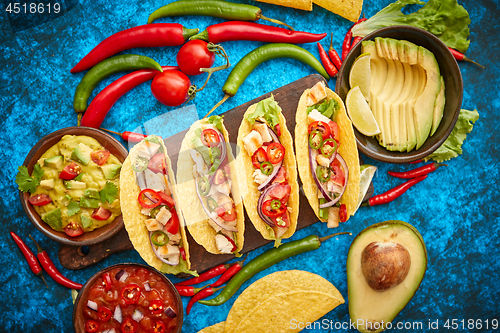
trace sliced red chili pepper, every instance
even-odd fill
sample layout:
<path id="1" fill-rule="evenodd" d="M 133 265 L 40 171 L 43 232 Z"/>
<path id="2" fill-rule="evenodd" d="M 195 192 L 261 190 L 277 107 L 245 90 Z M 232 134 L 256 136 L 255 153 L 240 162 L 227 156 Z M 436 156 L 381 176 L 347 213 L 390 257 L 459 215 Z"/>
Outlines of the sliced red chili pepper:
<path id="1" fill-rule="evenodd" d="M 91 216 L 94 219 L 104 221 L 102 220 L 107 220 L 112 215 L 111 211 L 108 210 L 102 207 L 98 207 L 100 208 L 95 209 Z"/>
<path id="2" fill-rule="evenodd" d="M 155 173 L 159 173 L 166 174 L 168 173 L 166 171 L 167 167 L 165 159 L 165 155 L 163 153 L 159 153 L 154 155 L 151 159 L 148 164 L 148 168 Z"/>
<path id="3" fill-rule="evenodd" d="M 59 174 L 59 178 L 65 180 L 71 180 L 73 179 L 80 174 L 81 170 L 81 167 L 77 164 L 73 162 L 64 167 L 63 171 Z"/>
<path id="4" fill-rule="evenodd" d="M 94 320 L 87 320 L 85 323 L 85 332 L 89 333 L 93 333 L 98 332 L 100 326 L 98 322 Z"/>
<path id="5" fill-rule="evenodd" d="M 267 153 L 268 159 L 272 164 L 276 164 L 282 161 L 285 155 L 285 150 L 284 146 L 277 142 L 272 142 L 267 148 Z"/>
<path id="6" fill-rule="evenodd" d="M 106 292 L 112 289 L 113 283 L 109 273 L 104 273 L 102 276 L 103 283 L 102 281 L 102 283 Z"/>
<path id="7" fill-rule="evenodd" d="M 98 308 L 97 313 L 97 314 L 99 321 L 104 322 L 106 322 L 110 320 L 112 316 L 112 312 L 107 308 L 103 306 L 102 306 Z"/>
<path id="8" fill-rule="evenodd" d="M 99 151 L 93 151 L 91 154 L 91 158 L 93 161 L 95 163 L 101 166 L 106 162 L 110 155 L 110 152 L 106 150 L 101 150 Z"/>
<path id="9" fill-rule="evenodd" d="M 155 191 L 151 189 L 145 189 L 139 193 L 138 200 L 142 207 L 147 208 L 154 208 L 160 205 L 162 202 L 160 195 Z"/>
<path id="10" fill-rule="evenodd" d="M 139 328 L 138 323 L 131 318 L 132 317 L 129 317 L 125 318 L 121 326 L 121 329 L 122 333 L 133 333 L 137 332 L 138 328 Z"/>
<path id="11" fill-rule="evenodd" d="M 161 320 L 157 320 L 153 323 L 151 331 L 153 333 L 165 333 L 166 331 L 166 324 Z"/>
<path id="12" fill-rule="evenodd" d="M 32 205 L 37 206 L 42 206 L 52 202 L 51 198 L 46 194 L 35 194 L 31 196 L 30 197 L 28 200 Z"/>
<path id="13" fill-rule="evenodd" d="M 310 134 L 314 131 L 319 131 L 322 135 L 323 140 L 327 139 L 330 135 L 330 127 L 327 123 L 320 121 L 316 121 L 308 125 L 308 134 Z"/>
<path id="14" fill-rule="evenodd" d="M 121 296 L 125 303 L 128 304 L 136 304 L 138 300 L 141 295 L 141 291 L 140 287 L 136 284 L 130 284 L 122 288 L 121 292 Z"/>
<path id="15" fill-rule="evenodd" d="M 201 136 L 201 140 L 204 145 L 208 147 L 215 147 L 219 145 L 220 139 L 218 133 L 214 129 L 208 128 L 210 129 L 204 129 L 202 132 Z"/>
<path id="16" fill-rule="evenodd" d="M 154 300 L 150 302 L 148 309 L 150 310 L 151 314 L 155 315 L 163 313 L 164 309 L 164 303 L 160 300 Z"/>
<path id="17" fill-rule="evenodd" d="M 266 216 L 271 217 L 278 217 L 283 215 L 286 211 L 286 206 L 284 205 L 280 205 L 280 207 L 276 209 L 273 209 L 272 206 L 272 202 L 275 200 L 268 200 L 263 203 L 262 211 Z"/>
<path id="18" fill-rule="evenodd" d="M 261 147 L 257 149 L 252 156 L 252 163 L 255 168 L 260 169 L 261 165 L 265 162 L 268 161 L 268 157 L 266 152 L 263 147 Z"/>
<path id="19" fill-rule="evenodd" d="M 340 222 L 346 222 L 347 220 L 347 212 L 345 203 L 340 205 L 339 216 Z"/>

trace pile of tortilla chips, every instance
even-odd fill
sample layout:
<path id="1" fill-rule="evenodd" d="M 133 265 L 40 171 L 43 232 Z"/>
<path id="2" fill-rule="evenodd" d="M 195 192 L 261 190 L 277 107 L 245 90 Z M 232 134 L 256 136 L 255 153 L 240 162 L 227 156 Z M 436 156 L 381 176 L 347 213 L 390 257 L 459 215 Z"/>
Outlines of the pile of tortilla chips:
<path id="1" fill-rule="evenodd" d="M 312 11 L 313 6 L 311 5 L 314 3 L 324 8 L 349 20 L 353 22 L 357 21 L 361 13 L 363 2 L 363 0 L 259 0 L 257 1 L 268 3 L 299 9 L 303 10 Z"/>
<path id="2" fill-rule="evenodd" d="M 295 323 L 312 323 L 319 319 L 339 305 L 344 303 L 344 299 L 335 286 L 322 277 L 318 275 L 304 271 L 294 270 L 276 272 L 266 276 L 250 285 L 238 298 L 233 305 L 225 322 L 219 323 L 204 329 L 198 333 L 230 333 L 243 332 L 247 333 L 278 332 L 297 332 L 301 330 Z"/>

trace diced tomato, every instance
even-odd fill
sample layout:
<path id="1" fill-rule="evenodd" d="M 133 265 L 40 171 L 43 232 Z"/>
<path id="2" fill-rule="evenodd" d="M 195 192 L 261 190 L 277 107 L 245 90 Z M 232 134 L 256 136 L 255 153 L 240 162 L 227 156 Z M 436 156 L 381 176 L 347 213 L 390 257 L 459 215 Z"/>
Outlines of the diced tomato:
<path id="1" fill-rule="evenodd" d="M 275 178 L 272 183 L 280 183 L 284 185 L 287 183 L 286 174 L 287 176 L 285 168 L 282 166 L 278 172 Z"/>
<path id="2" fill-rule="evenodd" d="M 291 192 L 291 186 L 288 184 L 284 185 L 278 185 L 271 189 L 269 193 L 268 193 L 270 197 L 275 198 L 280 200 L 282 204 L 286 205 L 287 202 Z"/>
<path id="3" fill-rule="evenodd" d="M 260 147 L 260 148 L 256 150 L 254 154 L 252 156 L 252 163 L 255 168 L 260 169 L 261 164 L 269 160 L 266 152 L 263 147 Z"/>
<path id="4" fill-rule="evenodd" d="M 140 287 L 136 284 L 130 284 L 122 288 L 121 292 L 121 296 L 123 300 L 126 304 L 136 304 L 139 299 L 141 295 L 141 291 Z"/>
<path id="5" fill-rule="evenodd" d="M 84 229 L 80 225 L 79 223 L 75 221 L 72 221 L 63 229 L 66 234 L 71 237 L 77 237 L 83 234 L 84 233 Z"/>
<path id="6" fill-rule="evenodd" d="M 59 178 L 65 180 L 71 180 L 73 179 L 81 173 L 81 167 L 77 164 L 73 162 L 64 167 L 63 171 L 59 174 Z"/>
<path id="7" fill-rule="evenodd" d="M 102 207 L 97 208 L 99 209 L 95 209 L 91 216 L 94 219 L 103 221 L 108 219 L 112 214 L 111 211 L 108 210 Z"/>
<path id="8" fill-rule="evenodd" d="M 185 247 L 181 247 L 179 250 L 182 257 L 185 262 L 186 260 L 186 252 L 184 248 Z"/>
<path id="9" fill-rule="evenodd" d="M 230 203 L 226 203 L 225 205 L 217 207 L 216 211 L 217 215 L 223 219 L 225 221 L 232 221 L 236 219 L 236 213 L 234 205 Z"/>
<path id="10" fill-rule="evenodd" d="M 128 317 L 126 318 L 125 318 L 121 326 L 121 329 L 122 333 L 133 333 L 137 332 L 138 328 L 138 323 L 131 318 L 132 317 Z"/>
<path id="11" fill-rule="evenodd" d="M 102 150 L 98 151 L 93 151 L 90 156 L 94 163 L 95 163 L 101 166 L 106 162 L 110 155 L 110 152 L 106 150 Z"/>
<path id="12" fill-rule="evenodd" d="M 98 332 L 100 326 L 98 322 L 94 320 L 87 320 L 85 323 L 85 332 L 89 333 L 93 333 Z"/>
<path id="13" fill-rule="evenodd" d="M 172 197 L 171 196 L 160 191 L 157 192 L 157 193 L 161 199 L 161 202 L 165 203 L 169 209 L 170 209 L 175 206 L 175 203 Z"/>
<path id="14" fill-rule="evenodd" d="M 46 194 L 37 194 L 30 196 L 30 197 L 28 201 L 33 205 L 38 206 L 42 206 L 52 202 L 51 198 Z"/>
<path id="15" fill-rule="evenodd" d="M 148 307 L 151 313 L 151 314 L 155 315 L 163 313 L 164 309 L 164 305 L 162 301 L 160 300 L 154 300 L 149 303 L 149 307 Z"/>
<path id="16" fill-rule="evenodd" d="M 337 123 L 333 121 L 329 121 L 328 124 L 328 125 L 330 129 L 330 136 L 338 142 L 340 141 L 339 131 L 339 127 Z"/>
<path id="17" fill-rule="evenodd" d="M 204 145 L 208 147 L 215 147 L 219 145 L 220 139 L 218 133 L 213 129 L 204 129 L 201 135 L 201 140 Z"/>
<path id="18" fill-rule="evenodd" d="M 328 124 L 324 122 L 319 121 L 315 121 L 308 126 L 308 134 L 311 134 L 314 130 L 321 132 L 323 140 L 327 139 L 330 135 L 330 128 Z"/>
<path id="19" fill-rule="evenodd" d="M 290 226 L 290 222 L 289 218 L 288 213 L 286 213 L 281 216 L 277 217 L 271 217 L 272 222 L 279 227 L 284 227 L 282 228 L 288 227 Z M 280 219 L 280 221 L 277 220 Z"/>
<path id="20" fill-rule="evenodd" d="M 171 212 L 172 216 L 169 220 L 165 225 L 165 230 L 172 234 L 177 234 L 179 230 L 179 219 L 177 213 L 175 209 L 172 209 Z"/>
<path id="21" fill-rule="evenodd" d="M 345 175 L 337 159 L 336 159 L 331 163 L 330 167 L 332 171 L 330 174 L 330 178 L 334 183 L 339 185 L 340 186 L 344 186 L 345 184 Z"/>
<path id="22" fill-rule="evenodd" d="M 272 164 L 276 164 L 283 160 L 283 159 L 285 155 L 285 150 L 284 146 L 277 142 L 272 142 L 267 148 L 267 153 L 268 159 Z"/>
<path id="23" fill-rule="evenodd" d="M 347 215 L 346 206 L 345 204 L 341 204 L 340 207 L 339 216 L 340 222 L 346 222 L 347 220 Z"/>
<path id="24" fill-rule="evenodd" d="M 150 332 L 155 333 L 165 333 L 166 331 L 166 326 L 164 322 L 160 320 L 158 320 L 153 323 L 152 331 Z"/>
<path id="25" fill-rule="evenodd" d="M 233 252 L 237 250 L 236 244 L 233 239 L 232 239 L 226 235 L 222 235 L 226 237 L 226 238 L 232 246 L 231 252 Z"/>
<path id="26" fill-rule="evenodd" d="M 162 153 L 158 153 L 152 157 L 148 164 L 148 168 L 155 173 L 160 173 L 167 174 L 166 170 L 166 166 L 165 155 Z"/>
<path id="27" fill-rule="evenodd" d="M 216 172 L 213 179 L 213 182 L 215 185 L 219 185 L 225 182 L 226 181 L 226 177 L 224 174 L 224 173 L 223 169 L 219 168 Z"/>
<path id="28" fill-rule="evenodd" d="M 264 202 L 262 207 L 262 211 L 266 216 L 274 218 L 281 216 L 286 212 L 286 205 L 280 203 L 282 202 L 278 201 L 278 204 L 280 204 L 280 208 L 274 209 L 272 207 L 272 203 L 274 200 L 278 200 L 279 199 L 274 199 L 272 200 L 268 200 Z"/>
<path id="29" fill-rule="evenodd" d="M 111 289 L 113 285 L 112 280 L 109 273 L 104 273 L 102 277 L 103 281 L 103 285 L 106 292 L 110 290 L 112 290 Z"/>
<path id="30" fill-rule="evenodd" d="M 280 124 L 276 124 L 275 128 L 276 134 L 279 138 L 281 135 L 281 131 Z"/>
<path id="31" fill-rule="evenodd" d="M 162 203 L 162 200 L 159 194 L 155 191 L 151 189 L 145 189 L 139 193 L 138 200 L 142 207 L 147 208 L 154 208 L 158 206 Z"/>
<path id="32" fill-rule="evenodd" d="M 104 322 L 106 322 L 110 320 L 112 316 L 112 312 L 107 308 L 103 306 L 102 306 L 98 308 L 97 313 L 97 314 L 99 321 Z"/>

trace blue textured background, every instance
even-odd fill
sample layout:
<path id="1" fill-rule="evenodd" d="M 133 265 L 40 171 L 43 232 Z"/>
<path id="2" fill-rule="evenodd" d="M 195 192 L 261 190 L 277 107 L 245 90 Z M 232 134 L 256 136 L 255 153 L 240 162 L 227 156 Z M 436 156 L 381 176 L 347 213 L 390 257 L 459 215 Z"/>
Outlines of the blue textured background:
<path id="1" fill-rule="evenodd" d="M 73 92 L 84 73 L 70 74 L 71 67 L 103 39 L 118 31 L 145 23 L 150 13 L 165 1 L 56 1 L 65 5 L 64 13 L 58 17 L 36 26 L 36 22 L 9 20 L 4 8 L 9 1 L 4 1 L 0 15 L 1 66 L 0 75 L 0 125 L 3 134 L 0 143 L 1 169 L 1 211 L 3 231 L 0 235 L 0 332 L 72 332 L 72 303 L 69 290 L 58 285 L 46 275 L 50 290 L 33 275 L 8 232 L 15 231 L 34 249 L 27 235 L 32 234 L 49 253 L 64 274 L 82 283 L 100 268 L 119 262 L 143 262 L 134 250 L 114 255 L 96 265 L 80 271 L 68 271 L 57 262 L 58 244 L 44 236 L 29 222 L 22 209 L 14 181 L 17 167 L 22 164 L 31 147 L 43 136 L 58 129 L 77 124 L 72 107 Z M 463 146 L 464 154 L 448 162 L 449 166 L 434 173 L 391 204 L 372 208 L 361 208 L 354 218 L 336 230 L 357 233 L 368 225 L 390 219 L 404 220 L 417 227 L 426 241 L 429 258 L 426 276 L 416 295 L 394 322 L 422 322 L 426 332 L 428 321 L 440 321 L 440 332 L 444 332 L 443 324 L 447 319 L 482 320 L 484 329 L 486 320 L 500 319 L 498 282 L 500 278 L 499 249 L 499 130 L 498 111 L 500 107 L 498 20 L 500 3 L 495 0 L 459 1 L 468 11 L 472 20 L 468 56 L 487 67 L 483 70 L 469 63 L 460 63 L 464 84 L 463 108 L 479 110 L 480 118 Z M 301 269 L 319 274 L 333 283 L 347 300 L 345 261 L 352 238 L 344 236 L 324 243 L 319 250 L 301 255 L 278 264 L 259 274 L 244 285 L 242 290 L 252 282 L 274 271 L 289 269 Z M 221 106 L 216 112 L 221 113 L 274 89 L 312 73 L 312 69 L 294 60 L 281 59 L 268 62 L 257 68 L 234 97 Z M 121 98 L 115 105 L 102 126 L 119 131 L 132 130 L 152 119 L 173 109 L 163 106 L 151 95 L 149 85 L 145 83 Z M 238 1 L 259 5 L 265 15 L 286 21 L 298 29 L 317 33 L 333 32 L 335 49 L 339 49 L 350 22 L 317 6 L 310 13 L 246 0 Z M 196 305 L 184 325 L 184 332 L 195 332 L 204 327 L 224 320 L 234 300 L 215 308 Z M 200 118 L 223 96 L 221 88 L 229 72 L 219 72 L 214 75 L 209 85 L 194 101 Z M 388 170 L 407 170 L 412 166 L 383 164 L 364 157 L 366 163 L 377 165 L 379 169 L 374 180 L 376 192 L 381 193 L 401 182 L 386 175 Z M 150 56 L 163 65 L 174 65 L 178 46 L 159 49 L 141 49 L 134 52 Z M 233 64 L 249 51 L 261 44 L 250 42 L 228 42 L 224 46 Z M 223 20 L 201 17 L 164 18 L 162 22 L 178 22 L 190 28 L 203 28 Z M 363 12 L 368 18 L 391 2 L 387 0 L 365 0 Z M 325 235 L 331 232 L 323 224 L 317 224 L 296 233 L 292 239 L 298 239 L 311 234 Z M 324 317 L 335 322 L 349 322 L 347 302 Z M 180 124 L 173 129 L 181 130 L 191 124 L 178 114 L 172 118 Z M 99 85 L 97 92 L 119 76 L 114 76 Z M 308 44 L 305 48 L 318 55 L 316 44 Z M 266 250 L 268 246 L 250 253 L 251 259 Z M 193 83 L 202 85 L 204 78 L 192 77 Z M 328 83 L 334 88 L 335 78 Z M 310 331 L 323 332 L 328 330 L 316 329 Z M 326 38 L 322 45 L 329 46 Z"/>

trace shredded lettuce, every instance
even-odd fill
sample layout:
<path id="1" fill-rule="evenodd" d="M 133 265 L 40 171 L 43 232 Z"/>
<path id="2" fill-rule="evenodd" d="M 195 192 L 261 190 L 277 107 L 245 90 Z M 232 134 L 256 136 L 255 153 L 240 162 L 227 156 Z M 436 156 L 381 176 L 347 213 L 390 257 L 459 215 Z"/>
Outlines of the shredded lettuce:
<path id="1" fill-rule="evenodd" d="M 272 96 L 259 102 L 256 107 L 254 113 L 248 114 L 245 118 L 252 126 L 257 119 L 261 117 L 265 119 L 270 127 L 273 128 L 279 123 L 279 114 L 281 113 L 282 109 L 274 99 L 273 94 Z"/>
<path id="2" fill-rule="evenodd" d="M 195 148 L 202 156 L 208 167 L 212 164 L 210 154 L 211 156 L 209 148 L 202 143 L 201 138 L 202 131 L 201 128 L 197 128 L 196 130 L 195 128 L 195 134 L 192 138 L 192 143 Z"/>
<path id="3" fill-rule="evenodd" d="M 214 115 L 214 116 L 209 117 L 208 120 L 209 123 L 214 126 L 220 131 L 222 132 L 223 130 L 222 119 L 223 121 L 223 116 Z"/>
<path id="4" fill-rule="evenodd" d="M 469 29 L 470 19 L 467 10 L 462 6 L 458 4 L 456 0 L 430 0 L 421 8 L 417 11 L 406 15 L 400 11 L 407 5 L 418 4 L 424 4 L 424 2 L 417 0 L 399 0 L 383 9 L 369 19 L 355 26 L 352 30 L 353 35 L 363 37 L 380 28 L 395 25 L 405 25 L 412 26 L 423 29 L 437 36 L 446 45 L 463 53 L 467 51 L 470 41 L 467 39 L 470 33 Z"/>
<path id="5" fill-rule="evenodd" d="M 328 118 L 334 120 L 336 117 L 337 112 L 339 109 L 339 105 L 337 101 L 333 99 L 330 99 L 316 104 L 307 108 L 307 114 L 309 114 L 312 110 L 316 109 L 322 114 Z"/>
<path id="6" fill-rule="evenodd" d="M 444 143 L 434 152 L 425 158 L 424 161 L 427 161 L 431 159 L 436 161 L 439 163 L 449 160 L 457 156 L 462 153 L 462 145 L 467 136 L 467 134 L 471 132 L 473 128 L 473 124 L 478 120 L 479 116 L 478 110 L 471 111 L 463 109 L 460 112 L 459 117 L 454 128 Z"/>
<path id="7" fill-rule="evenodd" d="M 160 270 L 163 273 L 176 275 L 180 273 L 186 273 L 197 277 L 198 275 L 197 271 L 192 271 L 187 268 L 187 262 L 181 257 L 179 261 L 179 265 L 173 266 L 169 265 L 165 263 L 164 262 Z"/>

